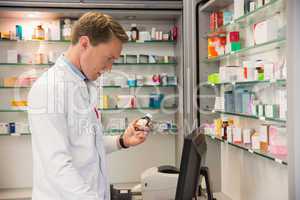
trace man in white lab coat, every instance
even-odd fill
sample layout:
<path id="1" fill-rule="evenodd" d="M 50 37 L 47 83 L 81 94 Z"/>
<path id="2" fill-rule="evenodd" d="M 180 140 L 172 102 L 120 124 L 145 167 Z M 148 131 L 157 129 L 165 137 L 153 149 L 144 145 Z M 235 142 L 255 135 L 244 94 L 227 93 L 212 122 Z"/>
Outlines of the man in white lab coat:
<path id="1" fill-rule="evenodd" d="M 129 39 L 119 23 L 113 20 L 110 16 L 99 13 L 91 12 L 82 16 L 73 27 L 72 38 L 72 44 L 66 52 L 58 58 L 54 66 L 41 76 L 34 84 L 28 96 L 29 106 L 29 120 L 32 136 L 34 181 L 33 182 L 33 200 L 110 200 L 109 187 L 107 177 L 106 154 L 114 151 L 143 143 L 149 130 L 138 129 L 133 121 L 122 136 L 103 136 L 103 130 L 100 123 L 97 108 L 97 89 L 93 82 L 106 71 L 111 70 L 113 61 L 119 57 L 121 52 L 123 43 Z M 120 164 L 126 160 L 120 160 Z"/>

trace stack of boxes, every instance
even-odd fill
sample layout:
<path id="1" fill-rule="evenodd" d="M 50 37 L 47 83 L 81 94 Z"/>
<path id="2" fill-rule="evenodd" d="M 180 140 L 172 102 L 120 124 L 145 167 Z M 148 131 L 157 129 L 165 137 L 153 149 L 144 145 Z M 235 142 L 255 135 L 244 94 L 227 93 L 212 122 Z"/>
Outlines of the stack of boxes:
<path id="1" fill-rule="evenodd" d="M 18 122 L 1 122 L 0 125 L 0 135 L 15 134 L 28 134 L 29 132 L 29 127 L 28 123 Z"/>
<path id="2" fill-rule="evenodd" d="M 227 46 L 227 52 L 233 52 L 237 51 L 241 49 L 240 34 L 238 31 L 231 31 L 233 32 L 229 32 L 228 37 L 228 41 L 229 39 Z"/>
<path id="3" fill-rule="evenodd" d="M 227 141 L 231 143 L 245 146 L 250 149 L 257 150 L 267 153 L 269 152 L 275 155 L 280 155 L 287 156 L 287 139 L 283 128 L 265 124 L 260 125 L 257 130 L 253 129 L 246 128 L 242 128 L 239 123 L 239 122 L 231 118 L 222 117 L 224 118 L 215 119 L 213 124 L 205 124 L 204 129 L 205 134 L 214 136 L 220 138 Z M 223 135 L 226 134 L 226 137 Z"/>
<path id="4" fill-rule="evenodd" d="M 210 32 L 214 32 L 223 26 L 228 24 L 232 21 L 233 13 L 229 11 L 220 11 L 216 12 L 212 12 L 210 15 Z"/>
<path id="5" fill-rule="evenodd" d="M 244 88 L 238 88 L 235 90 L 225 91 L 224 94 L 225 112 L 234 113 L 238 113 L 250 115 L 255 115 L 256 113 L 256 106 L 254 105 L 254 101 L 255 95 L 251 91 Z"/>

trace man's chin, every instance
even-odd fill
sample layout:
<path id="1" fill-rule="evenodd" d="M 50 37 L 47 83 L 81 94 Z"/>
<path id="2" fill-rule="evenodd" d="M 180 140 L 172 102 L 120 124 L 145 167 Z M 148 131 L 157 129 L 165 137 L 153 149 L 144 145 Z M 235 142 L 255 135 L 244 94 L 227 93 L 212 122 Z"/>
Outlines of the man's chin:
<path id="1" fill-rule="evenodd" d="M 98 78 L 102 76 L 102 74 L 101 73 L 97 73 L 97 74 L 89 79 L 90 80 L 94 81 L 98 79 Z"/>

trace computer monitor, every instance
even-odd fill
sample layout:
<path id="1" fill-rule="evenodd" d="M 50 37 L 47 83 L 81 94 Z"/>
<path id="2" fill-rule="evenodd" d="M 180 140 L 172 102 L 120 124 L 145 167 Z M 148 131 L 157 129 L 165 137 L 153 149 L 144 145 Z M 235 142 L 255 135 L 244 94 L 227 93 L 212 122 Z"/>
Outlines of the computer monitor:
<path id="1" fill-rule="evenodd" d="M 185 137 L 180 167 L 180 171 L 179 178 L 177 183 L 177 187 L 175 200 L 192 200 L 192 198 L 196 197 L 199 180 L 200 176 L 201 164 L 201 160 L 204 156 L 206 152 L 207 148 L 206 142 L 205 140 L 205 136 L 200 129 L 195 129 L 191 134 Z"/>

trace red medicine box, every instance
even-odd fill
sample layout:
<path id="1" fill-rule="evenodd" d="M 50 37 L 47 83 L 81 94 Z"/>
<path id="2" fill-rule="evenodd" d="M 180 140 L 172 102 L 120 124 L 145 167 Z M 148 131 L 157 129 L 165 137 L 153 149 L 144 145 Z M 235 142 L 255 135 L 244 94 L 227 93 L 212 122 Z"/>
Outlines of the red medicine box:
<path id="1" fill-rule="evenodd" d="M 230 42 L 238 42 L 240 40 L 239 33 L 238 31 L 236 31 L 228 33 L 230 34 Z"/>
<path id="2" fill-rule="evenodd" d="M 215 22 L 216 18 L 216 13 L 214 12 L 210 14 L 210 31 L 213 32 L 215 31 L 215 27 L 216 21 Z"/>
<path id="3" fill-rule="evenodd" d="M 216 24 L 217 28 L 219 28 L 223 26 L 223 12 L 217 12 L 216 15 Z"/>

